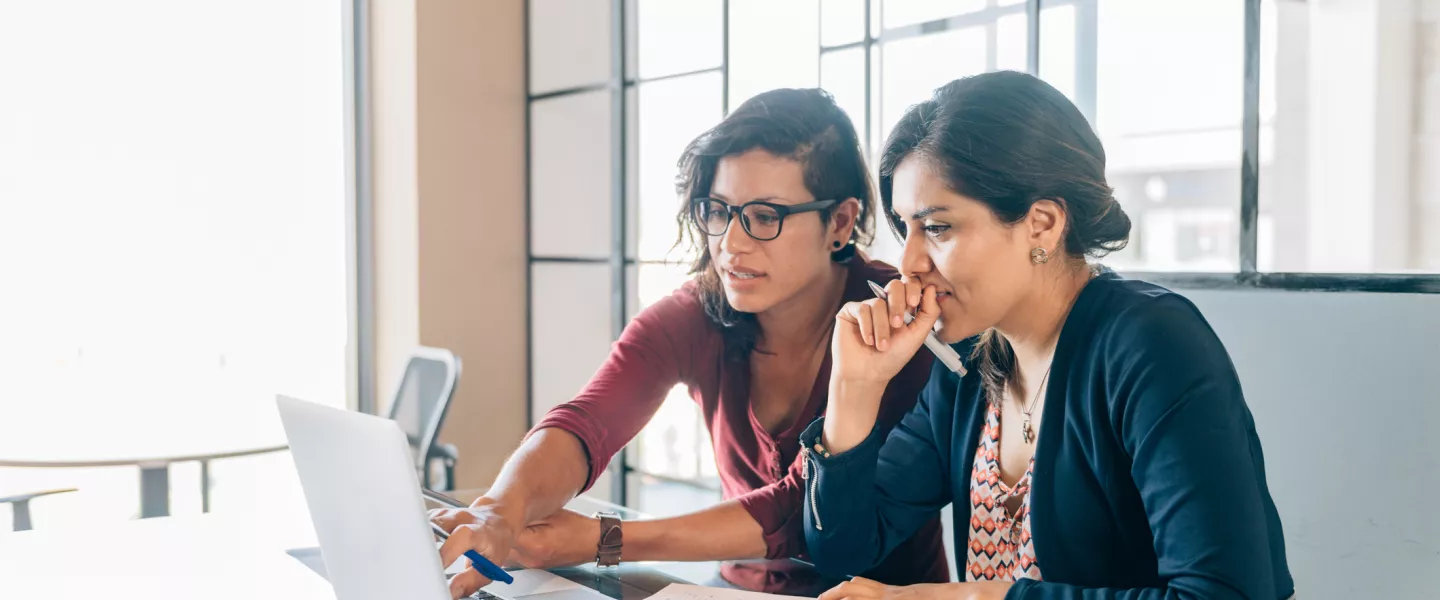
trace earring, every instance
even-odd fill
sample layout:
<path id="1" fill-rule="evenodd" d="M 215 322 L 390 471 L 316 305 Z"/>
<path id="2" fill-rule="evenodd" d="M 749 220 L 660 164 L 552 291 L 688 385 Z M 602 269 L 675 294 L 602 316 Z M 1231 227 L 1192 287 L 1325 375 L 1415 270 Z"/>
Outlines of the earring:
<path id="1" fill-rule="evenodd" d="M 832 244 L 832 248 L 838 249 L 842 247 L 842 242 L 838 240 L 834 240 Z"/>
<path id="2" fill-rule="evenodd" d="M 1047 263 L 1049 259 L 1048 251 L 1041 247 L 1036 247 L 1029 253 L 1033 264 L 1039 265 Z"/>

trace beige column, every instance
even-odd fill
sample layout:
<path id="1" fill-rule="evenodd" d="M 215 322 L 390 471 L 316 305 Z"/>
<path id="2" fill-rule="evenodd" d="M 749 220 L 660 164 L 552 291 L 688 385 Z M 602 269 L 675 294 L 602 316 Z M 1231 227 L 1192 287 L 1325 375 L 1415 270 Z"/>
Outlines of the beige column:
<path id="1" fill-rule="evenodd" d="M 375 0 L 372 5 L 371 47 L 376 259 L 377 405 L 385 411 L 408 351 L 416 344 L 448 348 L 462 359 L 465 369 L 440 440 L 458 445 L 461 457 L 457 477 L 460 487 L 488 485 L 526 428 L 525 179 L 524 0 Z"/>

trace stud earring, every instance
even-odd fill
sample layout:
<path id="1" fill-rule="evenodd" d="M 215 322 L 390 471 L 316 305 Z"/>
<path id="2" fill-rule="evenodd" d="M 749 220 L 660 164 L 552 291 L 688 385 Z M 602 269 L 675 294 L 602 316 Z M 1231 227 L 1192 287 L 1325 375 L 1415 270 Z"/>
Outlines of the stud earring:
<path id="1" fill-rule="evenodd" d="M 834 240 L 832 244 L 832 248 L 838 249 L 842 247 L 842 242 L 838 240 Z"/>
<path id="2" fill-rule="evenodd" d="M 1047 250 L 1040 247 L 1036 247 L 1030 252 L 1030 256 L 1033 263 L 1037 265 L 1044 264 L 1049 261 L 1049 255 Z"/>

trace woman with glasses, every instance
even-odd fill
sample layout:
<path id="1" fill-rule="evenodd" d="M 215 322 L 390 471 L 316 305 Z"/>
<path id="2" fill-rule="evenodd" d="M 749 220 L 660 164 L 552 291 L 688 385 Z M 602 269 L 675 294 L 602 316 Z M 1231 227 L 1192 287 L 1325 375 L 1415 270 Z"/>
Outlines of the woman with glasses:
<path id="1" fill-rule="evenodd" d="M 1279 515 L 1268 491 L 1260 440 L 1227 351 L 1193 303 L 1164 288 L 1119 276 L 1086 260 L 1126 246 L 1131 223 L 1105 181 L 1105 150 L 1084 117 L 1066 97 L 1036 77 L 1001 71 L 954 81 L 905 113 L 889 138 L 879 169 L 883 208 L 904 241 L 903 282 L 891 283 L 889 301 L 847 304 L 836 327 L 828 412 L 801 435 L 813 482 L 806 518 L 808 548 L 818 568 L 837 574 L 862 574 L 948 503 L 953 505 L 958 584 L 893 586 L 858 577 L 821 595 L 822 600 L 1055 598 L 1078 599 L 1287 598 L 1293 593 Z M 935 369 L 913 412 L 892 428 L 873 418 L 892 375 L 900 375 L 931 330 L 970 355 L 968 376 Z M 918 309 L 913 325 L 893 324 L 892 317 Z"/>
<path id="2" fill-rule="evenodd" d="M 824 91 L 784 89 L 755 96 L 689 145 L 680 160 L 678 222 L 695 258 L 692 281 L 638 315 L 615 344 L 609 358 L 575 399 L 550 411 L 508 461 L 488 494 L 465 511 L 438 511 L 432 516 L 442 528 L 456 531 L 441 550 L 446 565 L 471 547 L 494 561 L 510 557 L 528 566 L 656 560 L 689 561 L 798 556 L 804 554 L 799 432 L 825 408 L 830 370 L 831 332 L 842 304 L 872 297 L 867 281 L 888 281 L 899 276 L 890 266 L 869 260 L 857 249 L 870 241 L 875 194 L 852 122 Z M 669 391 L 682 383 L 700 408 L 711 437 L 725 501 L 676 518 L 621 523 L 613 515 L 594 518 L 560 510 L 572 497 L 594 485 L 610 461 L 655 415 Z M 933 514 L 866 574 L 894 584 L 948 581 L 939 519 Z M 929 371 L 929 355 L 915 355 L 898 370 L 872 415 L 885 429 L 912 407 Z M 748 588 L 774 590 L 791 574 L 728 564 L 723 576 Z M 472 569 L 451 581 L 458 598 L 486 582 Z"/>

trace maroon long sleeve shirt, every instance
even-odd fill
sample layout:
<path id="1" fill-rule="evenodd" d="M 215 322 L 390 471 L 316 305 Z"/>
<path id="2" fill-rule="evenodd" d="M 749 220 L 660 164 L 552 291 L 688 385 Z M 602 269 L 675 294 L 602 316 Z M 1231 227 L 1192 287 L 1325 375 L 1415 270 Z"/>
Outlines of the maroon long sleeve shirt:
<path id="1" fill-rule="evenodd" d="M 725 360 L 723 336 L 705 314 L 693 281 L 640 313 L 626 328 L 603 365 L 576 398 L 551 410 L 533 430 L 553 427 L 570 432 L 581 441 L 590 459 L 589 489 L 614 455 L 626 446 L 655 415 L 671 388 L 683 383 L 702 410 L 712 440 L 724 497 L 737 500 L 763 529 L 768 559 L 805 556 L 803 521 L 804 492 L 799 455 L 799 433 L 825 410 L 828 391 L 831 360 L 828 347 L 805 409 L 795 421 L 774 436 L 759 425 L 750 408 L 748 361 Z M 866 576 L 890 584 L 950 581 L 938 515 Z M 888 432 L 914 405 L 928 377 L 932 355 L 921 350 L 885 389 L 877 424 Z M 873 298 L 866 279 L 883 283 L 899 277 L 894 269 L 886 264 L 857 257 L 849 262 L 844 302 Z"/>

